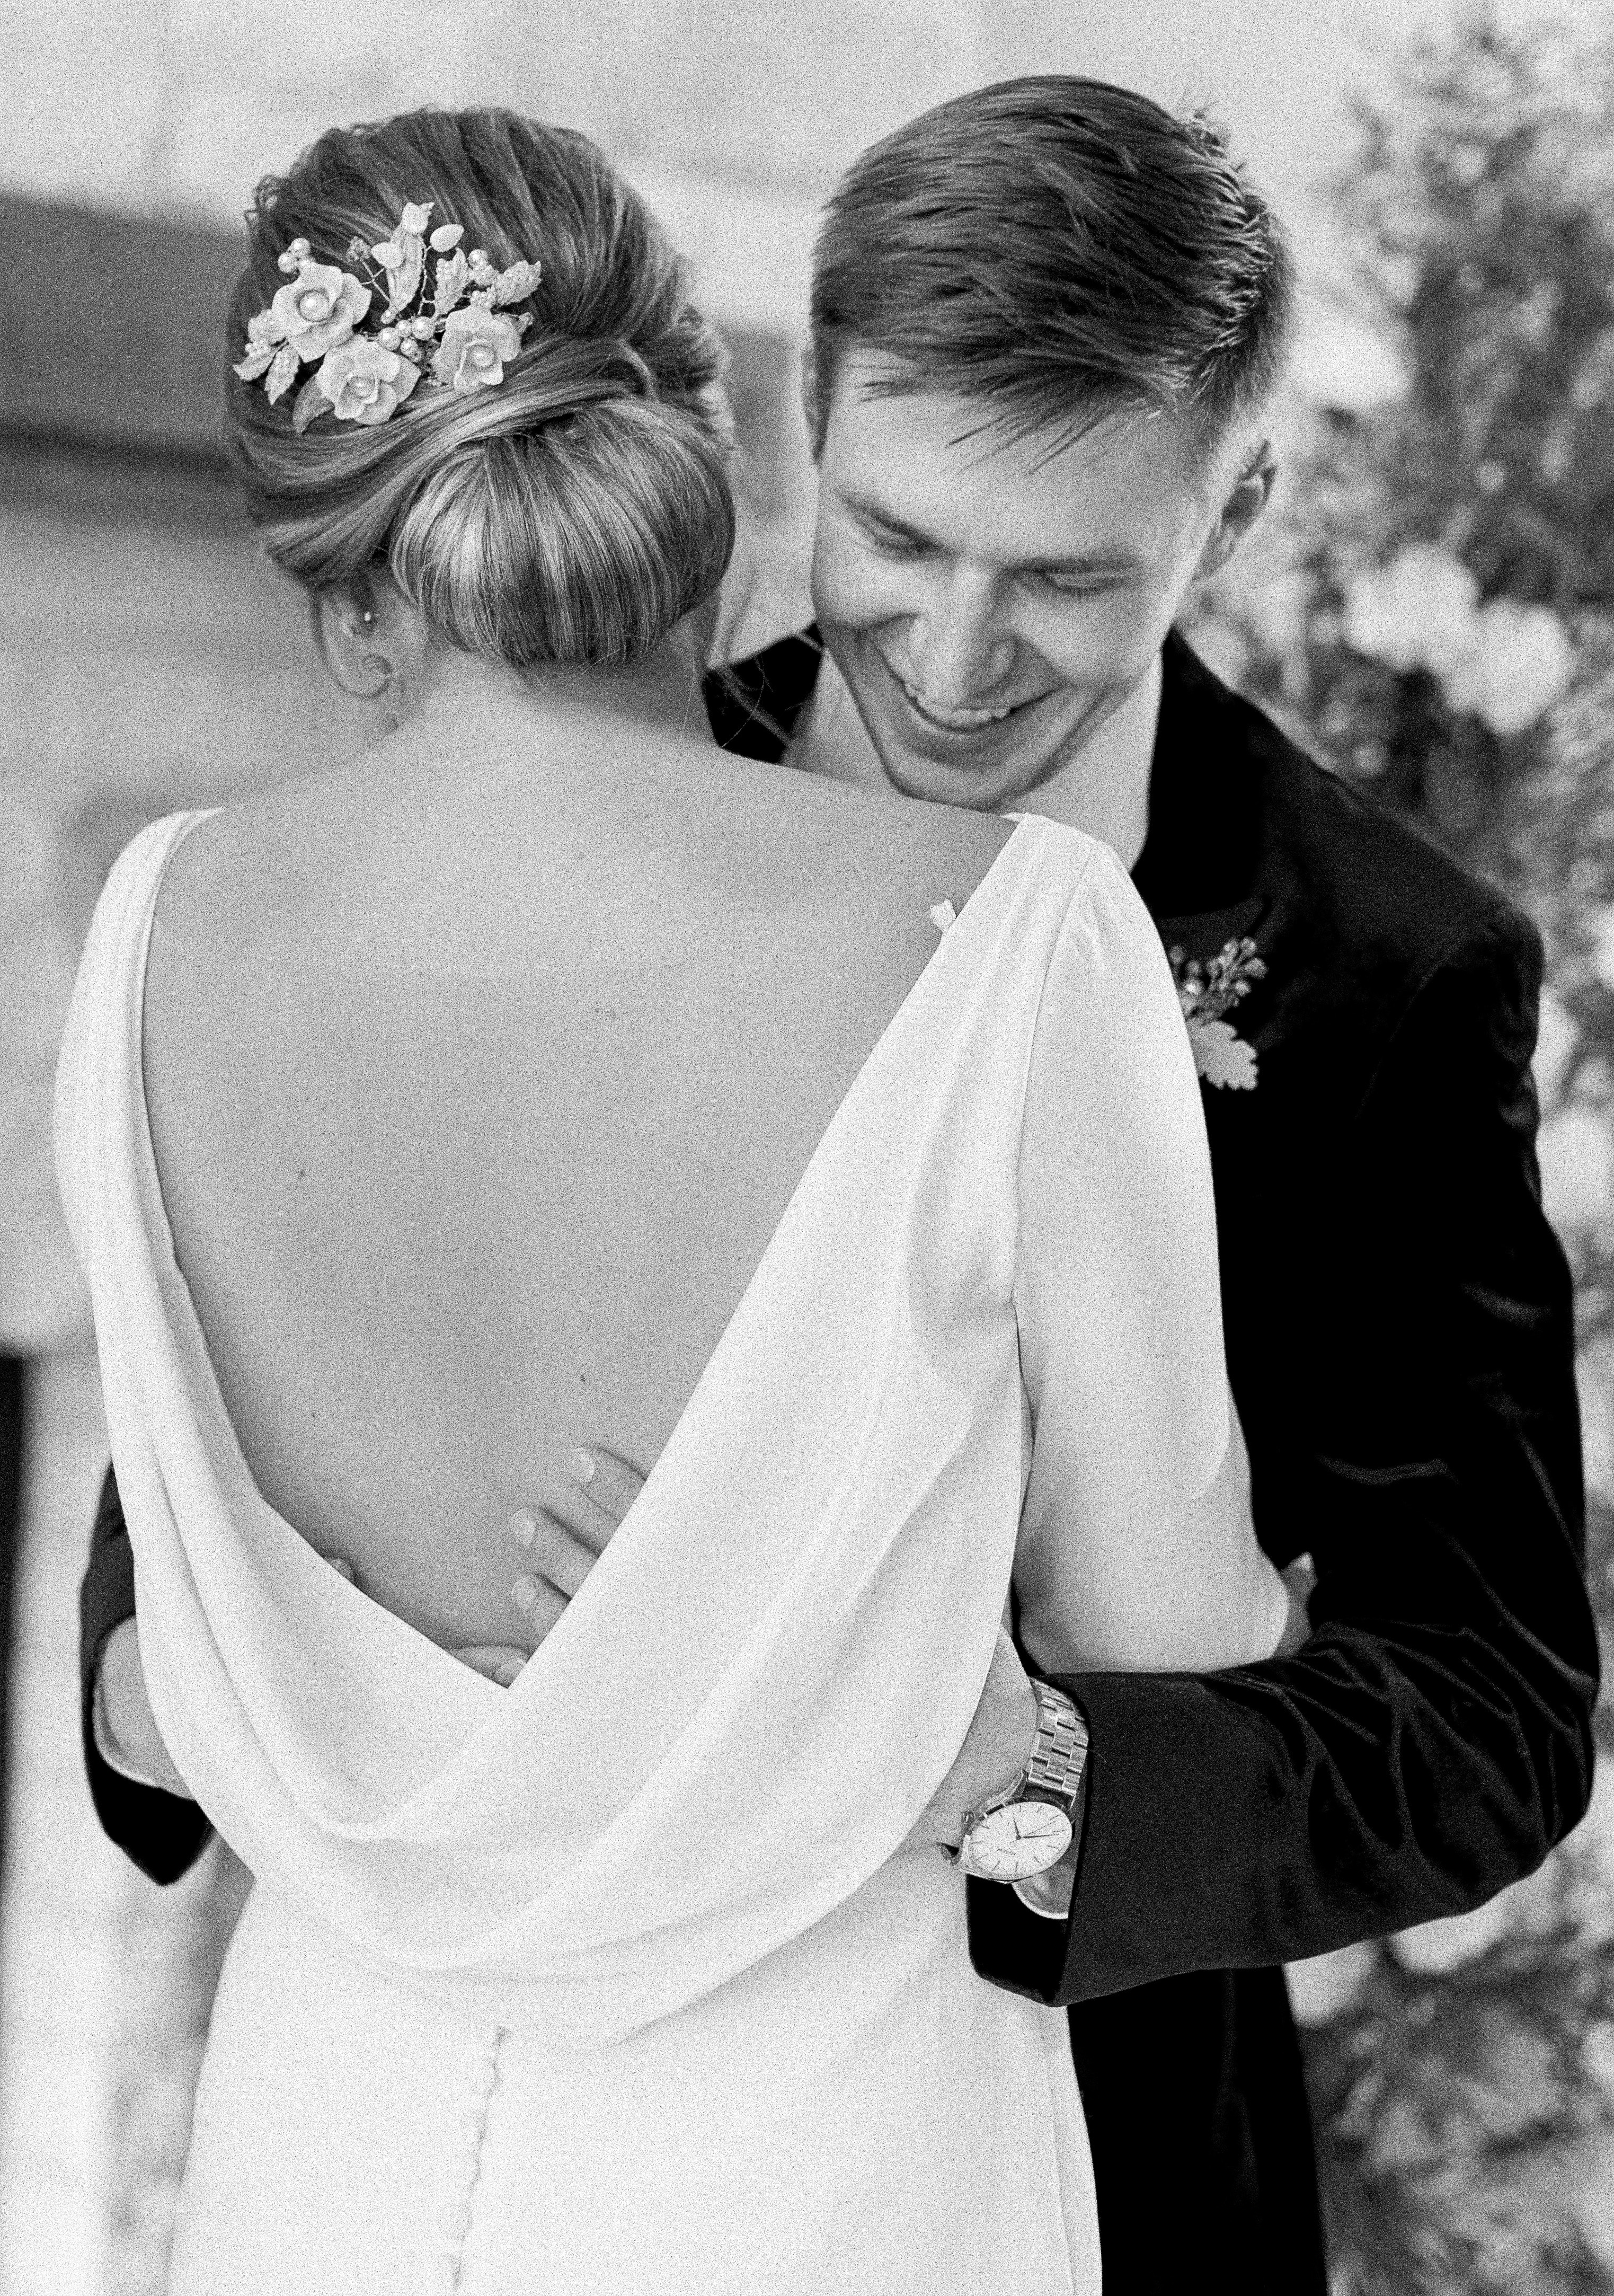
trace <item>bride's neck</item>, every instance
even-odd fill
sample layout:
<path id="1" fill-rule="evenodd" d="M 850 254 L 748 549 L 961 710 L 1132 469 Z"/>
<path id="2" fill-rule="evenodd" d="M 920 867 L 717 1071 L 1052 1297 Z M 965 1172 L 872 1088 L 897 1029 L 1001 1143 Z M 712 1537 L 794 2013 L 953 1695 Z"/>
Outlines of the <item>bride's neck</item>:
<path id="1" fill-rule="evenodd" d="M 702 665 L 694 637 L 681 627 L 650 654 L 625 666 L 580 668 L 540 664 L 520 670 L 469 655 L 445 645 L 432 648 L 413 677 L 397 681 L 389 694 L 395 725 L 399 732 L 465 726 L 468 720 L 496 718 L 541 719 L 558 712 L 604 715 L 651 730 L 702 737 L 708 733 L 702 694 Z"/>

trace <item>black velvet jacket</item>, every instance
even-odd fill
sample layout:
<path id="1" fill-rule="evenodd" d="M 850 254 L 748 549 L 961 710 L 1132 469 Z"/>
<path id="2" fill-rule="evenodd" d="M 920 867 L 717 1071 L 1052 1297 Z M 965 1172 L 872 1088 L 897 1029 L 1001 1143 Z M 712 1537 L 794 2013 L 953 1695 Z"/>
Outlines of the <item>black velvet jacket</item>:
<path id="1" fill-rule="evenodd" d="M 1002 1888 L 971 1884 L 971 1950 L 982 1975 L 1051 2004 L 1067 2004 L 1094 2141 L 1110 2296 L 1200 2284 L 1208 2268 L 1247 2291 L 1322 2291 L 1315 2179 L 1298 2054 L 1277 1964 L 1473 1906 L 1535 1867 L 1585 1809 L 1599 1655 L 1583 1579 L 1582 1492 L 1568 1270 L 1540 1206 L 1531 1078 L 1541 948 L 1529 923 L 1419 837 L 1312 765 L 1261 713 L 1219 685 L 1175 635 L 1167 643 L 1147 843 L 1134 876 L 1168 945 L 1200 960 L 1248 934 L 1267 970 L 1233 1017 L 1259 1061 L 1254 1089 L 1206 1088 L 1231 1376 L 1251 1451 L 1258 1535 L 1279 1563 L 1309 1550 L 1318 1569 L 1311 1640 L 1297 1656 L 1217 1675 L 1082 1675 L 1065 1683 L 1091 1722 L 1089 1786 L 1072 1919 L 1040 1921 Z M 98 1761 L 86 1728 L 91 1663 L 106 1631 L 134 1607 L 129 1547 L 109 1477 L 83 1594 L 87 1765 L 102 1825 L 156 1879 L 184 1871 L 207 1832 L 193 1807 L 120 1780 Z M 719 740 L 741 754 L 776 758 L 817 674 L 812 634 L 780 644 L 711 685 L 708 703 Z"/>

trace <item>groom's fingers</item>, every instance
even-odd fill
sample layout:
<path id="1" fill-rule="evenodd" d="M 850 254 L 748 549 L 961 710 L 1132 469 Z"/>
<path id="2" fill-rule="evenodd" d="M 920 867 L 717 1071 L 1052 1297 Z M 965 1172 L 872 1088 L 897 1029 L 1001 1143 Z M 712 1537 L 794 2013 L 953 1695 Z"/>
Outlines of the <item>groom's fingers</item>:
<path id="1" fill-rule="evenodd" d="M 545 1579 L 525 1576 L 517 1580 L 512 1589 L 512 1599 L 539 1642 L 553 1629 L 568 1604 L 569 1598 Z"/>
<path id="2" fill-rule="evenodd" d="M 613 1530 L 625 1516 L 645 1481 L 634 1467 L 610 1452 L 573 1450 L 568 1460 L 569 1473 L 597 1510 L 605 1528 L 575 1529 L 545 1507 L 519 1509 L 507 1524 L 509 1534 L 525 1554 L 529 1569 L 512 1587 L 512 1601 L 540 1641 L 552 1630 L 569 1601 L 578 1593 Z"/>
<path id="3" fill-rule="evenodd" d="M 597 1559 L 598 1550 L 545 1508 L 520 1509 L 508 1524 L 510 1535 L 525 1554 L 530 1570 L 569 1598 L 577 1593 Z"/>
<path id="4" fill-rule="evenodd" d="M 568 1473 L 589 1500 L 609 1517 L 613 1526 L 620 1523 L 643 1488 L 646 1479 L 625 1460 L 598 1447 L 574 1449 L 567 1458 Z"/>

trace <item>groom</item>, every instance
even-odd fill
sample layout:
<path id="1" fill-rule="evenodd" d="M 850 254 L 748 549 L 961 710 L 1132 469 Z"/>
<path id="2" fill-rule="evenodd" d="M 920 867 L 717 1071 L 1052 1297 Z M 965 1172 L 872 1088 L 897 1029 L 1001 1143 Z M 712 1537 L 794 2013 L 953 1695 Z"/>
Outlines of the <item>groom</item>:
<path id="1" fill-rule="evenodd" d="M 1311 1637 L 1296 1654 L 1208 1678 L 1130 1674 L 1064 1679 L 1092 1734 L 1069 1918 L 1042 1918 L 1005 1888 L 970 1883 L 972 1950 L 984 1978 L 1071 2009 L 1070 2031 L 1094 2144 L 1110 2296 L 1208 2285 L 1320 2296 L 1325 2284 L 1306 2103 L 1280 1964 L 1473 1906 L 1536 1865 L 1586 1807 L 1598 1653 L 1582 1581 L 1582 1502 L 1568 1272 L 1540 1209 L 1530 1078 L 1541 951 L 1533 930 L 1493 893 L 1324 774 L 1204 668 L 1171 626 L 1192 580 L 1221 563 L 1264 504 L 1274 472 L 1260 419 L 1282 359 L 1290 285 L 1276 225 L 1210 130 L 1115 87 L 1053 77 L 982 90 L 924 116 L 863 157 L 832 201 L 816 258 L 807 401 L 821 486 L 813 587 L 818 624 L 712 681 L 708 703 L 718 738 L 742 753 L 946 803 L 1048 813 L 1105 838 L 1128 863 L 1185 988 L 1215 1167 L 1229 1367 L 1251 1451 L 1259 1535 L 1276 1562 L 1315 1558 Z M 102 1726 L 127 1747 L 141 1735 L 129 1551 L 110 1479 L 83 1595 L 86 1759 L 105 1827 L 157 1879 L 184 1870 L 207 1831 L 194 1807 L 110 1768 L 90 1726 L 100 1653 L 123 1652 Z M 551 1620 L 577 1578 L 538 1524 L 528 1593 Z M 1025 1753 L 1011 1733 L 995 1755 L 1006 1779 Z"/>

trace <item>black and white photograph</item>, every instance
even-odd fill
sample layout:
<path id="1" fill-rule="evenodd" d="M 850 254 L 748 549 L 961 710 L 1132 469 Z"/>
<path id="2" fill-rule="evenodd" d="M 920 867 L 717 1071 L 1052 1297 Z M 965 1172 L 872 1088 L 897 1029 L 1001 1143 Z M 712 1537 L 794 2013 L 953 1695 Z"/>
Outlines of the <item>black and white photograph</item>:
<path id="1" fill-rule="evenodd" d="M 0 2296 L 1614 2296 L 1614 1706 L 1599 1704 L 1614 1598 L 1614 20 L 1601 0 L 0 0 Z"/>

